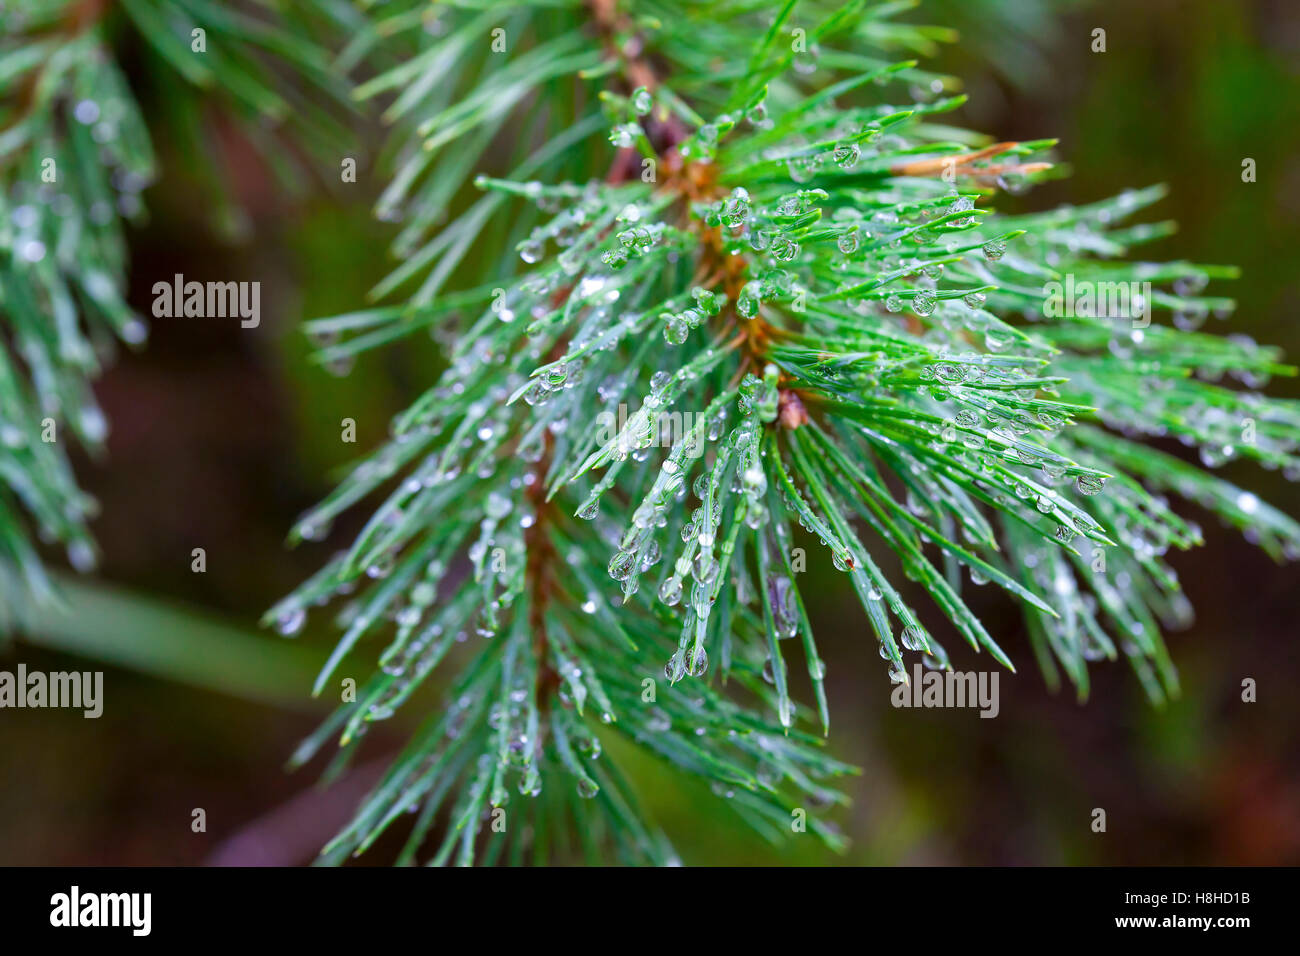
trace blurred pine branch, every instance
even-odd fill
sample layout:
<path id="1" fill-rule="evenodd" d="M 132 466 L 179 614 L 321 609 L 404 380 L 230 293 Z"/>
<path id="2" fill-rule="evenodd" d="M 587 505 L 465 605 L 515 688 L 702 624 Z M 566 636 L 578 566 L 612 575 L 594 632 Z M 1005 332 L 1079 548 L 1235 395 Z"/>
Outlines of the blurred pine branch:
<path id="1" fill-rule="evenodd" d="M 99 455 L 109 427 L 89 384 L 113 356 L 118 341 L 139 348 L 147 337 L 147 325 L 125 301 L 127 260 L 126 226 L 144 218 L 143 193 L 157 175 L 149 122 L 112 53 L 112 41 L 120 30 L 137 30 L 148 56 L 169 71 L 168 137 L 176 148 L 212 168 L 217 110 L 238 117 L 287 182 L 305 181 L 304 150 L 339 155 L 349 131 L 336 116 L 345 113 L 348 85 L 314 37 L 336 34 L 357 16 L 345 2 L 280 3 L 250 13 L 206 0 L 8 0 L 0 13 L 0 398 L 0 632 L 24 621 L 31 609 L 54 600 L 53 587 L 28 536 L 33 527 L 42 541 L 62 543 L 74 568 L 89 571 L 98 559 L 87 525 L 96 504 L 78 488 L 67 455 L 73 440 Z M 283 149 L 273 130 L 292 135 L 294 149 Z"/>
<path id="2" fill-rule="evenodd" d="M 320 655 L 310 647 L 273 641 L 266 636 L 208 616 L 194 608 L 175 605 L 118 588 L 87 583 L 64 575 L 55 575 L 55 582 L 67 606 L 44 605 L 34 610 L 32 619 L 22 638 L 25 643 L 150 675 L 159 679 L 291 710 L 317 710 L 303 692 L 321 663 Z"/>

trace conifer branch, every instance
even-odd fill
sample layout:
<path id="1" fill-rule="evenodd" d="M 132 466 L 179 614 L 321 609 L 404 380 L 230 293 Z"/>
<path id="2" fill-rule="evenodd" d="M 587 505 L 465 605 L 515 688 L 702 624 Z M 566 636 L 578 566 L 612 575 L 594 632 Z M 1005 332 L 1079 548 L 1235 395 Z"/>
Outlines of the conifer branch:
<path id="1" fill-rule="evenodd" d="M 208 129 L 201 116 L 208 103 L 197 94 L 227 80 L 216 100 L 248 121 L 249 135 L 264 136 L 263 125 L 288 123 L 298 140 L 338 153 L 343 126 L 319 105 L 322 92 L 340 97 L 344 89 L 322 50 L 307 38 L 320 33 L 321 7 L 296 2 L 281 16 L 255 17 L 206 0 L 125 0 L 120 6 L 96 0 L 26 0 L 5 5 L 0 55 L 0 427 L 0 632 L 29 618 L 33 603 L 52 604 L 59 598 L 28 535 L 34 529 L 43 541 L 62 543 L 74 568 L 88 571 L 98 560 L 88 525 L 97 505 L 78 487 L 67 455 L 70 436 L 99 456 L 109 427 L 89 385 L 113 356 L 116 341 L 139 348 L 148 328 L 126 301 L 127 227 L 144 219 L 143 191 L 155 180 L 155 159 L 143 110 L 114 59 L 108 41 L 120 24 L 132 27 L 146 40 L 146 53 L 166 62 L 192 89 L 174 100 L 189 120 L 171 135 Z M 268 56 L 293 66 L 286 80 L 261 65 Z M 310 109 L 294 109 L 294 99 L 313 101 Z M 201 143 L 191 154 L 202 157 L 208 152 Z"/>
<path id="2" fill-rule="evenodd" d="M 389 442 L 297 525 L 296 538 L 319 538 L 340 510 L 385 487 L 392 489 L 354 544 L 267 616 L 297 626 L 309 607 L 359 586 L 345 635 L 316 687 L 321 693 L 368 636 L 388 641 L 379 671 L 300 754 L 305 759 L 340 729 L 347 754 L 370 723 L 391 716 L 459 642 L 469 644 L 445 712 L 436 711 L 324 858 L 361 852 L 407 808 L 418 811 L 403 861 L 440 832 L 430 863 L 569 860 L 580 842 L 587 857 L 664 863 L 672 854 L 600 751 L 600 737 L 617 732 L 684 772 L 706 778 L 757 831 L 775 839 L 812 807 L 842 801 L 831 781 L 847 771 L 804 732 L 788 659 L 801 655 L 823 733 L 830 727 L 823 675 L 794 561 L 807 532 L 858 595 L 892 682 L 908 682 L 907 654 L 943 670 L 952 658 L 911 602 L 923 592 L 969 648 L 1012 670 L 1012 660 L 962 599 L 965 588 L 990 582 L 1022 606 L 1037 663 L 1054 686 L 1062 673 L 1085 697 L 1089 661 L 1124 656 L 1154 702 L 1177 692 L 1177 675 L 1159 632 L 1189 613 L 1164 552 L 1200 543 L 1201 535 L 1159 492 L 1170 489 L 1238 524 L 1274 556 L 1295 555 L 1300 525 L 1250 494 L 1138 442 L 1167 434 L 1204 448 L 1207 466 L 1233 454 L 1296 470 L 1298 406 L 1211 383 L 1227 372 L 1256 387 L 1272 374 L 1293 374 L 1273 350 L 1188 329 L 1232 302 L 1202 290 L 1234 269 L 1123 258 L 1167 227 L 1122 222 L 1162 195 L 1156 187 L 1087 206 L 1010 217 L 995 210 L 996 195 L 1056 174 L 1049 141 L 998 142 L 933 124 L 963 102 L 946 79 L 887 58 L 889 48 L 924 49 L 936 32 L 891 21 L 893 4 L 730 4 L 725 24 L 693 5 L 593 2 L 438 13 L 434 30 L 416 6 L 389 5 L 362 45 L 396 63 L 360 84 L 362 98 L 392 91 L 394 177 L 378 213 L 403 220 L 393 250 L 404 261 L 374 292 L 389 304 L 311 323 L 310 332 L 331 337 L 318 360 L 332 363 L 429 327 L 443 330 L 451 366 L 396 422 Z M 1061 313 L 1067 279 L 1094 288 L 1147 282 L 1127 313 L 1104 302 Z M 475 242 L 517 249 L 525 270 L 513 277 L 490 255 L 476 274 L 464 255 Z M 485 151 L 512 122 L 521 132 L 510 172 Z M 471 177 L 484 196 L 447 223 L 436 215 Z M 877 560 L 892 552 L 915 587 L 900 590 Z M 1248 449 L 1226 435 L 1246 415 L 1257 428 Z M 839 846 L 833 825 L 811 814 L 808 829 Z M 891 100 L 900 81 L 921 89 L 906 103 Z M 607 126 L 614 158 L 589 140 Z M 505 230 L 484 231 L 508 207 Z M 597 580 L 604 566 L 622 596 Z M 485 35 L 505 44 L 481 55 Z"/>
<path id="3" fill-rule="evenodd" d="M 1300 523 L 1212 471 L 1238 458 L 1300 478 L 1300 404 L 1263 395 L 1271 376 L 1295 374 L 1276 349 L 1202 329 L 1235 307 L 1212 283 L 1237 277 L 1233 267 L 1143 260 L 1141 248 L 1173 227 L 1135 219 L 1165 193 L 1153 186 L 1086 206 L 1007 216 L 998 199 L 1060 174 L 1052 140 L 1005 141 L 943 125 L 965 97 L 913 59 L 949 32 L 896 21 L 902 3 L 553 1 L 532 3 L 288 3 L 264 15 L 207 0 L 36 1 L 10 6 L 0 53 L 0 474 L 0 626 L 30 597 L 53 598 L 28 532 L 62 543 L 77 566 L 91 563 L 90 502 L 77 488 L 62 443 L 39 438 L 66 425 L 93 449 L 107 428 L 88 386 L 118 340 L 138 345 L 146 330 L 125 301 L 126 226 L 155 172 L 146 121 L 107 49 L 108 25 L 128 27 L 199 96 L 181 96 L 182 128 L 200 129 L 212 95 L 262 144 L 267 123 L 289 134 L 270 153 L 301 170 L 350 148 L 339 103 L 376 110 L 393 131 L 378 160 L 391 174 L 375 213 L 393 224 L 396 265 L 365 308 L 308 323 L 320 363 L 339 370 L 357 355 L 430 330 L 446 349 L 447 369 L 391 426 L 392 435 L 292 529 L 292 541 L 323 539 L 342 510 L 379 502 L 357 538 L 266 616 L 285 635 L 298 634 L 312 608 L 341 597 L 343 634 L 314 685 L 322 697 L 378 664 L 294 757 L 301 764 L 338 739 L 332 774 L 355 759 L 370 727 L 404 709 L 428 715 L 321 859 L 341 863 L 412 813 L 401 863 L 675 862 L 675 853 L 603 748 L 617 737 L 709 787 L 766 839 L 808 830 L 833 848 L 844 842 L 822 809 L 844 802 L 835 780 L 854 770 L 825 754 L 831 718 L 822 660 L 798 581 L 808 561 L 836 567 L 861 604 L 890 683 L 907 683 L 910 662 L 950 670 L 949 633 L 1011 671 L 1014 657 L 965 603 L 970 586 L 994 585 L 1022 609 L 1034 658 L 1048 683 L 1088 695 L 1090 663 L 1123 658 L 1156 705 L 1178 692 L 1177 672 L 1162 635 L 1192 614 L 1168 556 L 1204 539 L 1176 497 L 1235 525 L 1277 561 L 1300 555 Z M 1169 437 L 1197 451 L 1198 465 L 1150 445 Z M 436 680 L 446 693 L 443 707 L 423 696 Z M 198 57 L 191 31 L 211 34 Z"/>

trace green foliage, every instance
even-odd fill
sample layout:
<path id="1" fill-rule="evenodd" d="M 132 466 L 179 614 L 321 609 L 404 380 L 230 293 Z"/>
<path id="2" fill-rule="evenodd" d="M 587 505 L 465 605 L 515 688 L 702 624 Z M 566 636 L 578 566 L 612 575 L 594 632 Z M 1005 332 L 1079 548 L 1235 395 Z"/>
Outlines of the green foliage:
<path id="1" fill-rule="evenodd" d="M 1300 550 L 1300 525 L 1207 469 L 1239 457 L 1300 477 L 1300 408 L 1259 393 L 1272 375 L 1293 373 L 1273 349 L 1199 330 L 1233 306 L 1207 283 L 1236 276 L 1232 267 L 1142 261 L 1140 248 L 1172 228 L 1132 221 L 1163 192 L 1152 187 L 1087 206 L 1008 217 L 995 202 L 1056 174 L 1049 140 L 1003 143 L 949 124 L 958 83 L 915 62 L 953 32 L 898 21 L 906 3 L 475 2 L 285 3 L 249 9 L 203 0 L 127 0 L 109 14 L 96 2 L 10 4 L 0 54 L 0 282 L 5 347 L 0 348 L 0 599 L 7 610 L 52 592 L 26 534 L 30 525 L 88 565 L 90 501 L 75 487 L 63 445 L 39 440 L 47 416 L 95 447 L 106 429 L 87 386 L 118 340 L 140 343 L 145 327 L 124 302 L 124 229 L 154 171 L 145 120 L 105 46 L 112 31 L 132 29 L 147 41 L 148 62 L 185 81 L 163 98 L 170 131 L 193 157 L 207 156 L 210 90 L 291 184 L 305 180 L 303 154 L 332 170 L 349 143 L 336 106 L 357 76 L 351 99 L 393 127 L 378 163 L 392 173 L 375 212 L 397 226 L 392 249 L 401 264 L 373 290 L 374 306 L 309 323 L 321 364 L 342 369 L 356 354 L 431 332 L 447 352 L 448 370 L 392 424 L 392 435 L 293 529 L 294 540 L 321 540 L 340 513 L 374 496 L 381 502 L 354 541 L 266 616 L 290 636 L 313 608 L 343 595 L 342 636 L 314 688 L 333 697 L 344 661 L 377 653 L 378 667 L 294 755 L 302 763 L 338 737 L 334 774 L 354 758 L 371 726 L 410 706 L 439 665 L 455 665 L 446 694 L 321 859 L 336 863 L 369 847 L 395 820 L 414 814 L 401 862 L 674 861 L 673 851 L 601 748 L 615 735 L 710 785 L 730 809 L 772 841 L 802 824 L 834 848 L 842 839 L 819 809 L 843 802 L 834 780 L 854 770 L 826 755 L 825 670 L 797 581 L 806 560 L 831 562 L 859 597 L 891 682 L 907 682 L 911 660 L 949 669 L 948 631 L 1004 667 L 1013 664 L 962 595 L 991 582 L 1022 607 L 1039 669 L 1087 696 L 1089 662 L 1124 657 L 1156 704 L 1177 692 L 1177 675 L 1160 633 L 1191 614 L 1166 554 L 1202 541 L 1165 495 L 1191 500 L 1236 525 L 1277 560 Z M 1204 469 L 1149 446 L 1166 437 L 1198 449 Z M 207 30 L 206 52 L 194 56 L 193 29 Z M 266 133 L 274 127 L 294 136 L 288 150 Z"/>
<path id="2" fill-rule="evenodd" d="M 439 822 L 445 835 L 431 862 L 605 858 L 663 863 L 669 852 L 600 752 L 600 736 L 621 733 L 684 772 L 701 776 L 765 836 L 785 834 L 800 810 L 838 800 L 826 781 L 848 769 L 820 755 L 792 691 L 796 661 L 812 688 L 818 724 L 829 727 L 823 674 L 792 560 L 808 532 L 858 594 L 892 682 L 908 681 L 907 655 L 946 669 L 951 657 L 880 563 L 886 548 L 972 650 L 1012 663 L 961 596 L 966 586 L 993 583 L 1022 605 L 1041 670 L 1087 694 L 1089 661 L 1125 658 L 1154 702 L 1177 692 L 1177 675 L 1159 632 L 1191 613 L 1165 553 L 1200 543 L 1200 529 L 1173 512 L 1165 491 L 1194 500 L 1241 526 L 1274 557 L 1295 556 L 1300 526 L 1248 493 L 1143 443 L 1166 435 L 1200 448 L 1209 467 L 1235 456 L 1297 470 L 1297 406 L 1219 384 L 1228 375 L 1255 389 L 1286 368 L 1272 349 L 1192 330 L 1233 305 L 1204 288 L 1234 269 L 1125 258 L 1170 227 L 1129 223 L 1162 192 L 1152 187 L 1089 206 L 1010 218 L 995 211 L 996 196 L 1053 175 L 1049 141 L 1001 144 L 940 122 L 963 101 L 948 80 L 888 54 L 923 49 L 944 32 L 897 23 L 898 4 L 591 4 L 556 3 L 429 13 L 420 4 L 385 4 L 355 48 L 394 62 L 357 88 L 359 97 L 390 94 L 392 180 L 378 213 L 403 223 L 393 246 L 402 263 L 374 292 L 390 304 L 310 323 L 328 363 L 432 329 L 449 348 L 448 372 L 392 424 L 393 437 L 294 529 L 297 538 L 321 538 L 339 513 L 384 487 L 389 493 L 353 544 L 267 616 L 292 633 L 312 605 L 355 591 L 342 616 L 346 632 L 315 688 L 323 693 L 364 638 L 381 640 L 380 669 L 298 755 L 304 760 L 338 732 L 347 758 L 370 723 L 390 717 L 452 652 L 464 662 L 447 701 L 417 734 L 324 858 L 360 852 L 407 810 L 417 814 L 402 860 L 409 862 Z M 1064 301 L 1066 290 L 1150 282 L 1126 308 Z M 473 244 L 518 252 L 524 268 L 465 259 Z M 462 208 L 459 193 L 474 175 L 483 197 Z M 813 817 L 809 827 L 834 844 L 835 829 Z M 506 52 L 484 52 L 499 27 Z"/>
<path id="3" fill-rule="evenodd" d="M 0 223 L 0 474 L 0 631 L 25 614 L 31 600 L 48 603 L 57 596 L 27 535 L 32 524 L 43 540 L 61 542 L 78 570 L 93 568 L 97 556 L 86 523 L 96 504 L 78 489 L 68 459 L 66 429 L 93 452 L 101 451 L 108 426 L 89 385 L 113 354 L 116 341 L 139 347 L 147 336 L 147 325 L 124 300 L 127 262 L 124 226 L 144 217 L 141 193 L 155 178 L 156 168 L 146 117 L 108 47 L 119 27 L 137 28 L 152 55 L 193 86 L 169 98 L 176 145 L 196 156 L 210 156 L 206 89 L 221 87 L 218 101 L 261 133 L 271 156 L 275 151 L 266 131 L 285 120 L 298 140 L 337 155 L 343 129 L 319 106 L 323 90 L 344 101 L 347 89 L 320 48 L 307 39 L 338 16 L 344 22 L 354 17 L 346 3 L 292 4 L 288 23 L 256 17 L 204 0 L 125 0 L 120 20 L 95 0 L 23 0 L 0 11 Z M 267 54 L 295 68 L 291 80 L 282 79 L 260 61 Z M 200 24 L 205 34 L 200 53 L 191 34 Z M 312 96 L 301 90 L 304 82 L 317 84 Z"/>

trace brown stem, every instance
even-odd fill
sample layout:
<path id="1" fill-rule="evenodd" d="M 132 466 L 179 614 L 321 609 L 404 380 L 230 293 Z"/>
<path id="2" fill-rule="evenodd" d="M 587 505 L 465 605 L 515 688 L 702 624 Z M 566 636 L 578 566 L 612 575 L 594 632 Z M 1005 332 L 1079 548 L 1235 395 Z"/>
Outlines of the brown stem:
<path id="1" fill-rule="evenodd" d="M 546 531 L 547 522 L 554 519 L 553 511 L 555 506 L 547 501 L 545 480 L 550 467 L 553 453 L 553 439 L 548 429 L 545 435 L 543 453 L 531 472 L 534 479 L 526 494 L 534 513 L 535 520 L 525 533 L 524 539 L 526 556 L 525 578 L 530 584 L 529 622 L 538 669 L 535 691 L 539 710 L 544 714 L 548 710 L 551 692 L 559 688 L 561 678 L 548 661 L 548 647 L 545 611 L 554 589 L 554 566 L 558 557 L 552 539 Z"/>
<path id="2" fill-rule="evenodd" d="M 1009 164 L 997 165 L 980 168 L 976 167 L 967 168 L 974 162 L 1007 152 L 1019 146 L 1019 142 L 1002 142 L 966 154 L 935 157 L 895 164 L 890 169 L 891 175 L 913 177 L 941 176 L 946 174 L 952 176 L 961 175 L 981 179 L 993 178 L 1000 174 L 1011 172 L 1026 174 L 1037 172 L 1052 168 L 1051 163 Z"/>

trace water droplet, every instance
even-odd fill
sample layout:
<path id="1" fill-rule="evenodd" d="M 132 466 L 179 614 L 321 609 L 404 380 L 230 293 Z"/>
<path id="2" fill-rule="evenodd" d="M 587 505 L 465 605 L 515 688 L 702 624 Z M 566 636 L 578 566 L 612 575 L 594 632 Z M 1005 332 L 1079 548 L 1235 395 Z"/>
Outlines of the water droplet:
<path id="1" fill-rule="evenodd" d="M 682 679 L 685 673 L 685 665 L 680 651 L 672 655 L 665 667 L 665 676 L 672 684 Z"/>
<path id="2" fill-rule="evenodd" d="M 684 343 L 689 335 L 691 325 L 680 315 L 675 315 L 670 317 L 664 328 L 663 334 L 666 341 L 672 345 L 678 345 Z"/>
<path id="3" fill-rule="evenodd" d="M 982 245 L 982 252 L 985 258 L 990 261 L 996 261 L 1001 259 L 1005 253 L 1006 249 L 1006 242 L 1002 240 L 992 240 Z"/>
<path id="4" fill-rule="evenodd" d="M 659 599 L 669 606 L 674 606 L 680 601 L 682 594 L 682 583 L 680 579 L 674 575 L 665 580 L 661 585 L 659 589 Z"/>
<path id="5" fill-rule="evenodd" d="M 798 243 L 786 236 L 780 235 L 773 239 L 770 248 L 772 256 L 779 261 L 791 261 L 798 255 L 800 248 Z"/>
<path id="6" fill-rule="evenodd" d="M 306 611 L 302 608 L 293 608 L 280 615 L 275 622 L 276 630 L 284 637 L 294 636 L 302 630 L 306 619 Z"/>
<path id="7" fill-rule="evenodd" d="M 635 124 L 628 123 L 614 126 L 609 132 L 609 142 L 616 147 L 621 148 L 631 147 L 637 135 L 640 131 L 640 127 Z"/>
<path id="8" fill-rule="evenodd" d="M 69 562 L 74 569 L 80 573 L 85 573 L 94 569 L 96 562 L 95 550 L 89 542 L 82 540 L 75 540 L 67 546 L 67 554 Z"/>
<path id="9" fill-rule="evenodd" d="M 1076 477 L 1075 485 L 1080 494 L 1089 496 L 1097 494 L 1103 490 L 1106 480 L 1104 477 L 1088 474 L 1084 474 Z"/>
<path id="10" fill-rule="evenodd" d="M 718 301 L 718 297 L 711 291 L 698 287 L 692 290 L 692 295 L 696 302 L 699 308 L 709 315 L 717 315 L 721 307 Z"/>
<path id="11" fill-rule="evenodd" d="M 101 113 L 99 105 L 94 100 L 84 99 L 77 103 L 74 109 L 74 116 L 77 121 L 84 125 L 89 125 L 93 124 L 99 120 Z"/>
<path id="12" fill-rule="evenodd" d="M 798 623 L 796 600 L 790 580 L 783 575 L 772 577 L 767 588 L 771 604 L 777 633 L 785 638 L 797 635 Z"/>
<path id="13" fill-rule="evenodd" d="M 744 226 L 751 216 L 751 208 L 747 192 L 742 189 L 737 189 L 723 204 L 722 218 L 728 226 L 734 229 Z"/>
<path id="14" fill-rule="evenodd" d="M 718 564 L 711 554 L 701 550 L 696 555 L 691 568 L 692 577 L 700 584 L 708 584 L 716 579 L 718 572 Z"/>
<path id="15" fill-rule="evenodd" d="M 833 151 L 832 156 L 833 160 L 840 168 L 849 169 L 856 165 L 860 157 L 860 147 L 854 142 L 838 144 Z"/>
<path id="16" fill-rule="evenodd" d="M 908 625 L 903 630 L 901 637 L 902 646 L 907 650 L 916 651 L 924 650 L 926 645 L 924 635 L 920 628 L 914 625 Z"/>
<path id="17" fill-rule="evenodd" d="M 96 443 L 103 441 L 108 431 L 108 423 L 101 410 L 96 405 L 87 405 L 82 409 L 79 417 L 81 430 L 89 442 Z"/>
<path id="18" fill-rule="evenodd" d="M 390 554 L 382 555 L 372 564 L 366 568 L 366 575 L 372 579 L 378 579 L 386 577 L 391 572 L 394 565 L 394 557 Z"/>
<path id="19" fill-rule="evenodd" d="M 1236 456 L 1236 448 L 1231 445 L 1206 445 L 1201 447 L 1199 454 L 1202 463 L 1211 468 L 1218 468 Z"/>
<path id="20" fill-rule="evenodd" d="M 513 506 L 509 499 L 497 492 L 493 492 L 488 495 L 485 505 L 485 515 L 495 520 L 500 520 L 509 514 Z"/>
<path id="21" fill-rule="evenodd" d="M 984 341 L 986 347 L 990 352 L 999 353 L 1005 351 L 1012 343 L 1014 336 L 1009 332 L 999 329 L 990 329 L 985 332 Z"/>
<path id="22" fill-rule="evenodd" d="M 631 574 L 636 564 L 636 555 L 631 552 L 620 550 L 613 555 L 608 567 L 608 572 L 611 578 L 624 582 Z"/>

